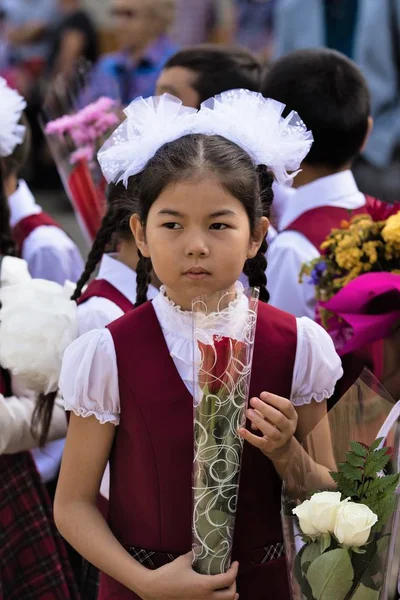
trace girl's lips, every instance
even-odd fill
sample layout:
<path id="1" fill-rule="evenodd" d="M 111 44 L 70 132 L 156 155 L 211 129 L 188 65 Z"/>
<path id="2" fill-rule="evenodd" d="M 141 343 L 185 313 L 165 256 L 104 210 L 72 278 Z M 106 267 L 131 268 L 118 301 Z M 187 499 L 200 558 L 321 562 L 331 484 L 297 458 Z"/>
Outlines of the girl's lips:
<path id="1" fill-rule="evenodd" d="M 201 280 L 209 276 L 210 275 L 208 272 L 202 271 L 197 271 L 199 272 L 193 271 L 187 271 L 187 272 L 183 274 L 188 278 L 192 280 Z"/>

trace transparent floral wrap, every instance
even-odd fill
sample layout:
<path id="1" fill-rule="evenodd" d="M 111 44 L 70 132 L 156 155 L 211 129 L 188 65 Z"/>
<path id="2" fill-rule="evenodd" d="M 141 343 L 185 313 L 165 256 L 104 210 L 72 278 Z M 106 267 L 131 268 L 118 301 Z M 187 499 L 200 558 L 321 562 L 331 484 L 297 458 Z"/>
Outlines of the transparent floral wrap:
<path id="1" fill-rule="evenodd" d="M 230 293 L 222 293 L 215 297 L 197 299 L 193 305 L 194 333 L 194 442 L 192 539 L 194 556 L 193 565 L 195 570 L 203 574 L 216 574 L 226 572 L 230 565 L 239 486 L 243 440 L 238 433 L 238 428 L 245 425 L 250 382 L 258 303 L 258 289 L 238 293 L 238 297 Z"/>
<path id="2" fill-rule="evenodd" d="M 395 404 L 388 393 L 369 371 L 365 370 L 361 376 L 323 420 L 313 429 L 302 443 L 302 451 L 292 458 L 285 474 L 282 496 L 282 519 L 290 584 L 293 600 L 389 600 L 395 597 L 399 567 L 399 514 L 398 491 L 400 415 L 400 403 Z M 345 498 L 339 482 L 330 477 L 329 472 L 338 472 L 348 460 L 346 471 L 351 475 L 344 485 L 354 486 L 354 490 L 363 490 L 367 503 L 378 514 L 360 532 L 356 526 L 361 512 L 368 509 L 352 497 Z M 335 492 L 341 490 L 341 512 L 332 512 L 333 518 L 331 525 L 327 525 L 330 515 L 315 504 L 318 492 L 327 491 Z M 376 480 L 367 478 L 368 469 L 364 469 L 368 449 L 375 442 L 377 454 L 387 460 L 386 468 L 377 474 Z M 388 490 L 392 484 L 393 490 L 381 505 L 372 494 L 379 491 L 383 476 L 391 476 L 386 478 Z M 306 505 L 309 512 L 308 520 L 298 508 Z M 323 530 L 321 523 L 325 523 L 328 531 Z M 363 474 L 359 478 L 356 470 Z"/>

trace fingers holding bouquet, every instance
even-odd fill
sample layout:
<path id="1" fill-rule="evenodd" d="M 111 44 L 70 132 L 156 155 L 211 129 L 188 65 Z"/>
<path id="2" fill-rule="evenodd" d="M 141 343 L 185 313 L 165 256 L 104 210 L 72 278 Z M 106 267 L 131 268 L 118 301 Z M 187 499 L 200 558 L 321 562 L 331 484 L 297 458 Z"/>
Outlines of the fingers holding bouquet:
<path id="1" fill-rule="evenodd" d="M 278 459 L 287 452 L 297 427 L 298 416 L 293 404 L 287 399 L 264 391 L 259 398 L 254 397 L 250 400 L 249 407 L 246 414 L 250 422 L 252 428 L 257 434 L 252 433 L 248 430 L 244 428 L 239 429 L 239 434 L 252 445 L 259 449 L 270 459 Z"/>

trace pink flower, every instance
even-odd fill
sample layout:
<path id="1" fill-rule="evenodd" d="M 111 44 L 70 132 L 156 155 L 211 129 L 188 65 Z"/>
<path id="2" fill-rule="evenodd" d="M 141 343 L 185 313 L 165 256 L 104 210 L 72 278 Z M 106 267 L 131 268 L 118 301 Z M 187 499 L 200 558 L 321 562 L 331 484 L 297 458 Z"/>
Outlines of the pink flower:
<path id="1" fill-rule="evenodd" d="M 85 160 L 89 162 L 92 161 L 94 156 L 95 150 L 94 146 L 87 145 L 77 150 L 70 155 L 70 164 L 75 164 L 81 161 L 81 160 Z"/>
<path id="2" fill-rule="evenodd" d="M 62 135 L 70 131 L 76 124 L 76 119 L 75 115 L 65 115 L 58 119 L 51 121 L 46 125 L 45 134 Z"/>

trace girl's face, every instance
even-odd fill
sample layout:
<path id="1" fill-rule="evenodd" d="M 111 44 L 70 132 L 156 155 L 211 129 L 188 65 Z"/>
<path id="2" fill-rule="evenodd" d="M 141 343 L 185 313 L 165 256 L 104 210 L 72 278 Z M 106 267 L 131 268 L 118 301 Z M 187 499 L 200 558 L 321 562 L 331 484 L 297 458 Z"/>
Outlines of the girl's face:
<path id="1" fill-rule="evenodd" d="M 242 203 L 223 188 L 213 176 L 209 174 L 208 179 L 183 181 L 166 187 L 150 209 L 145 230 L 140 222 L 138 215 L 131 217 L 131 227 L 138 246 L 143 256 L 151 258 L 154 270 L 158 278 L 164 285 L 169 298 L 186 310 L 191 309 L 193 299 L 199 296 L 212 294 L 219 291 L 231 291 L 240 275 L 246 260 L 255 256 L 268 228 L 268 218 L 261 219 L 253 236 L 251 236 L 248 216 Z"/>

